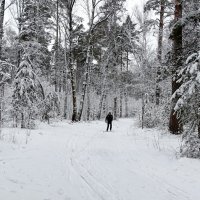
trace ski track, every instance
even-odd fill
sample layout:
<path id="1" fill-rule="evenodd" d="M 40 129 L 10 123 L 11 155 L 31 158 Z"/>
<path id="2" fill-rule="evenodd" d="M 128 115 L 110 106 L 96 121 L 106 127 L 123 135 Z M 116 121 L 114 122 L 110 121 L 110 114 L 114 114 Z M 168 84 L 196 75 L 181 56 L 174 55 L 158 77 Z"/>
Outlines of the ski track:
<path id="1" fill-rule="evenodd" d="M 31 131 L 30 140 L 27 145 L 8 144 L 4 142 L 0 141 L 0 200 L 101 200 L 191 200 L 195 197 L 200 197 L 200 193 L 192 194 L 192 189 L 186 190 L 190 183 L 198 183 L 196 179 L 182 176 L 187 173 L 178 170 L 180 166 L 184 166 L 175 158 L 170 158 L 166 149 L 161 150 L 156 149 L 154 142 L 155 137 L 151 135 L 147 135 L 150 131 L 143 131 L 138 128 L 132 119 L 124 119 L 113 123 L 114 132 L 104 132 L 105 123 L 101 122 L 84 123 L 70 124 L 65 122 L 61 122 L 50 126 L 44 126 L 38 134 L 38 130 Z M 1 149 L 1 145 L 6 147 Z M 188 181 L 183 185 L 183 181 Z M 10 148 L 7 152 L 8 146 Z"/>

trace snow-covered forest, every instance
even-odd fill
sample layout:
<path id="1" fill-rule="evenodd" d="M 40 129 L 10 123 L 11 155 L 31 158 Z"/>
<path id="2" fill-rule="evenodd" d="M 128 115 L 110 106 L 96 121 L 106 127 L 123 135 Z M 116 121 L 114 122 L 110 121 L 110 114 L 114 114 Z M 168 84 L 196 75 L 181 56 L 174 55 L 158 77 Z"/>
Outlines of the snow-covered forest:
<path id="1" fill-rule="evenodd" d="M 200 22 L 200 0 L 144 0 L 139 3 L 134 0 L 0 0 L 0 199 L 6 200 L 151 200 L 187 199 L 191 200 L 200 198 L 200 192 L 198 186 L 200 182 Z M 113 119 L 113 124 L 107 119 L 109 111 Z M 112 126 L 112 131 L 106 131 L 107 124 Z"/>

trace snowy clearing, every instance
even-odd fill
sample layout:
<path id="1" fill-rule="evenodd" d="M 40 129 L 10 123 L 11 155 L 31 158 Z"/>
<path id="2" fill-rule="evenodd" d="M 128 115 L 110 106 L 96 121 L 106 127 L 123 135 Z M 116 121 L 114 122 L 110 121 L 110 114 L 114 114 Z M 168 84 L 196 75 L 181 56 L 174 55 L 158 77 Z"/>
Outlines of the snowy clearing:
<path id="1" fill-rule="evenodd" d="M 87 123 L 83 123 L 73 124 L 65 122 L 59 122 L 52 125 L 41 124 L 39 129 L 30 131 L 17 129 L 4 129 L 1 138 L 3 138 L 0 142 L 0 199 L 3 200 L 176 200 L 192 200 L 200 198 L 200 161 L 191 159 L 181 158 L 176 158 L 176 152 L 180 145 L 180 136 L 166 135 L 159 131 L 137 128 L 136 122 L 132 119 L 122 119 L 113 123 L 113 132 L 105 132 L 106 124 L 102 121 Z"/>

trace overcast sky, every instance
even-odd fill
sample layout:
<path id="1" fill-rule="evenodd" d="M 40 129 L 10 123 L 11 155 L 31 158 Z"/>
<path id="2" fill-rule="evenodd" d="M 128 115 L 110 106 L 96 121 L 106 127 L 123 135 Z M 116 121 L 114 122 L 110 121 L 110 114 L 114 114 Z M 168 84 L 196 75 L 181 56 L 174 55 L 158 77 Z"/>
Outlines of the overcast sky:
<path id="1" fill-rule="evenodd" d="M 140 6 L 143 4 L 144 0 L 126 0 L 126 8 L 130 14 L 131 14 L 134 7 L 135 6 L 137 5 Z"/>

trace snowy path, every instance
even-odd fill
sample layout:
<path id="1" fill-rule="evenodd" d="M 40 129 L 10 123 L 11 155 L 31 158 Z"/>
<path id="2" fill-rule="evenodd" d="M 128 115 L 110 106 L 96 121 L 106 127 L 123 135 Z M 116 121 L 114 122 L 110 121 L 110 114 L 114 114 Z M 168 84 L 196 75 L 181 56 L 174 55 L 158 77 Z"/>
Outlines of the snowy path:
<path id="1" fill-rule="evenodd" d="M 10 144 L 4 141 L 0 141 L 0 200 L 179 200 L 191 200 L 200 198 L 200 163 L 198 160 L 184 159 L 177 159 L 175 156 L 175 150 L 179 144 L 178 137 L 174 136 L 166 136 L 154 131 L 146 130 L 143 131 L 135 126 L 133 119 L 124 119 L 114 123 L 114 132 L 104 132 L 105 127 L 105 123 L 101 122 L 70 124 L 64 122 L 56 123 L 52 126 L 43 125 L 42 129 L 31 131 L 27 145 L 24 138 L 20 135 L 26 135 L 26 132 L 19 131 L 19 133 L 12 129 L 7 129 L 13 140 L 17 144 Z"/>

